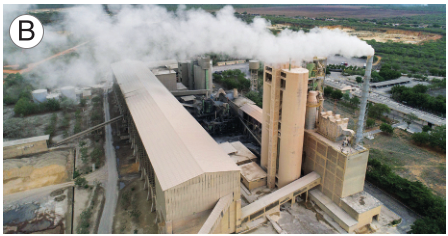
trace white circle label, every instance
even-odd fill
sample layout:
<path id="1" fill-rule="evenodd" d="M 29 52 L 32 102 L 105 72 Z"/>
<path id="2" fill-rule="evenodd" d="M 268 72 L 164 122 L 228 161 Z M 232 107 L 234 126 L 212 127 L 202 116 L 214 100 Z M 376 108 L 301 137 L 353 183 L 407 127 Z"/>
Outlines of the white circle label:
<path id="1" fill-rule="evenodd" d="M 30 15 L 21 15 L 14 20 L 11 24 L 10 29 L 10 37 L 15 44 L 19 47 L 26 49 L 32 48 L 39 44 L 43 37 L 44 32 L 42 23 L 35 17 Z"/>

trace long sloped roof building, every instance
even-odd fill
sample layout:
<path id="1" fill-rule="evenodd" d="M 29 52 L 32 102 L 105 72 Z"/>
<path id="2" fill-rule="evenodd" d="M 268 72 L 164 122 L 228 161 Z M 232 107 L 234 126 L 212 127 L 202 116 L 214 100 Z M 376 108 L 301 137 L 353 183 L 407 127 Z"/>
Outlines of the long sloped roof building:
<path id="1" fill-rule="evenodd" d="M 155 205 L 160 233 L 198 233 L 203 223 L 207 222 L 207 229 L 201 229 L 214 233 L 228 233 L 235 232 L 236 223 L 240 220 L 238 215 L 241 211 L 240 188 L 240 169 L 190 114 L 182 106 L 168 90 L 142 62 L 134 61 L 124 61 L 112 64 L 115 85 L 114 90 L 119 108 L 124 118 L 123 122 L 127 127 L 135 156 L 140 163 L 142 175 L 145 179 L 145 186 Z M 215 207 L 227 206 L 220 209 Z"/>

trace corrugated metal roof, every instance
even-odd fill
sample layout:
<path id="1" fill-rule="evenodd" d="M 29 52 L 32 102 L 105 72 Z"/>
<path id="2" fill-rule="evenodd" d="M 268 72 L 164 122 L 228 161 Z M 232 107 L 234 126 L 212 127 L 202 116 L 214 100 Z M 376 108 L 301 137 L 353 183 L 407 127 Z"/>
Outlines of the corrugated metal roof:
<path id="1" fill-rule="evenodd" d="M 7 141 L 3 142 L 3 147 L 18 145 L 23 144 L 40 141 L 47 140 L 49 140 L 49 135 L 42 135 L 44 136 L 39 136 L 28 138 L 16 140 Z"/>
<path id="2" fill-rule="evenodd" d="M 132 61 L 125 61 L 112 64 L 112 69 L 125 99 L 143 144 L 160 183 L 162 190 L 166 190 L 207 172 L 240 171 L 237 166 L 193 117 L 183 107 L 146 66 L 142 62 Z"/>
<path id="3" fill-rule="evenodd" d="M 225 142 L 220 144 L 219 144 L 222 149 L 223 149 L 226 154 L 232 154 L 237 152 L 237 151 L 229 142 Z"/>
<path id="4" fill-rule="evenodd" d="M 240 109 L 247 114 L 255 119 L 259 122 L 262 123 L 262 112 L 263 112 L 261 108 L 256 105 L 252 104 L 244 104 Z"/>

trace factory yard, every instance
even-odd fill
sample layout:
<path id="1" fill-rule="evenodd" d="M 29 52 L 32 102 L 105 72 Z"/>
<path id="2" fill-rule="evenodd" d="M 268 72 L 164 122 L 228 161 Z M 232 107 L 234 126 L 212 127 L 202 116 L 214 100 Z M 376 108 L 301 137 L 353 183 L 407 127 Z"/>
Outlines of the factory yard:
<path id="1" fill-rule="evenodd" d="M 411 135 L 404 131 L 397 129 L 394 132 L 394 136 L 389 136 L 382 133 L 377 134 L 373 140 L 364 139 L 364 144 L 370 148 L 370 158 L 378 159 L 383 163 L 390 165 L 398 175 L 410 180 L 414 181 L 418 180 L 426 185 L 440 196 L 446 197 L 446 164 L 445 153 L 437 152 L 425 147 L 421 147 L 414 144 L 411 140 Z"/>

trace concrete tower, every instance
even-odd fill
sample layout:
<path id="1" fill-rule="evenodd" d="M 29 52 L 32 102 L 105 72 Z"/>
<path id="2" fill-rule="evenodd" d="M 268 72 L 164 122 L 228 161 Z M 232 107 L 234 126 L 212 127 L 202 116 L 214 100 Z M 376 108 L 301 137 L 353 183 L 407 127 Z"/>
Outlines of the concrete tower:
<path id="1" fill-rule="evenodd" d="M 258 91 L 258 77 L 259 61 L 255 60 L 251 60 L 249 61 L 250 79 L 250 85 L 251 91 Z"/>
<path id="2" fill-rule="evenodd" d="M 275 66 L 266 65 L 264 69 L 263 102 L 263 120 L 262 141 L 261 164 L 268 171 L 267 182 L 269 188 L 274 188 L 276 184 L 280 188 L 299 178 L 301 171 L 303 143 L 307 97 L 309 71 L 304 68 L 299 68 L 295 66 L 291 69 L 289 64 Z"/>

